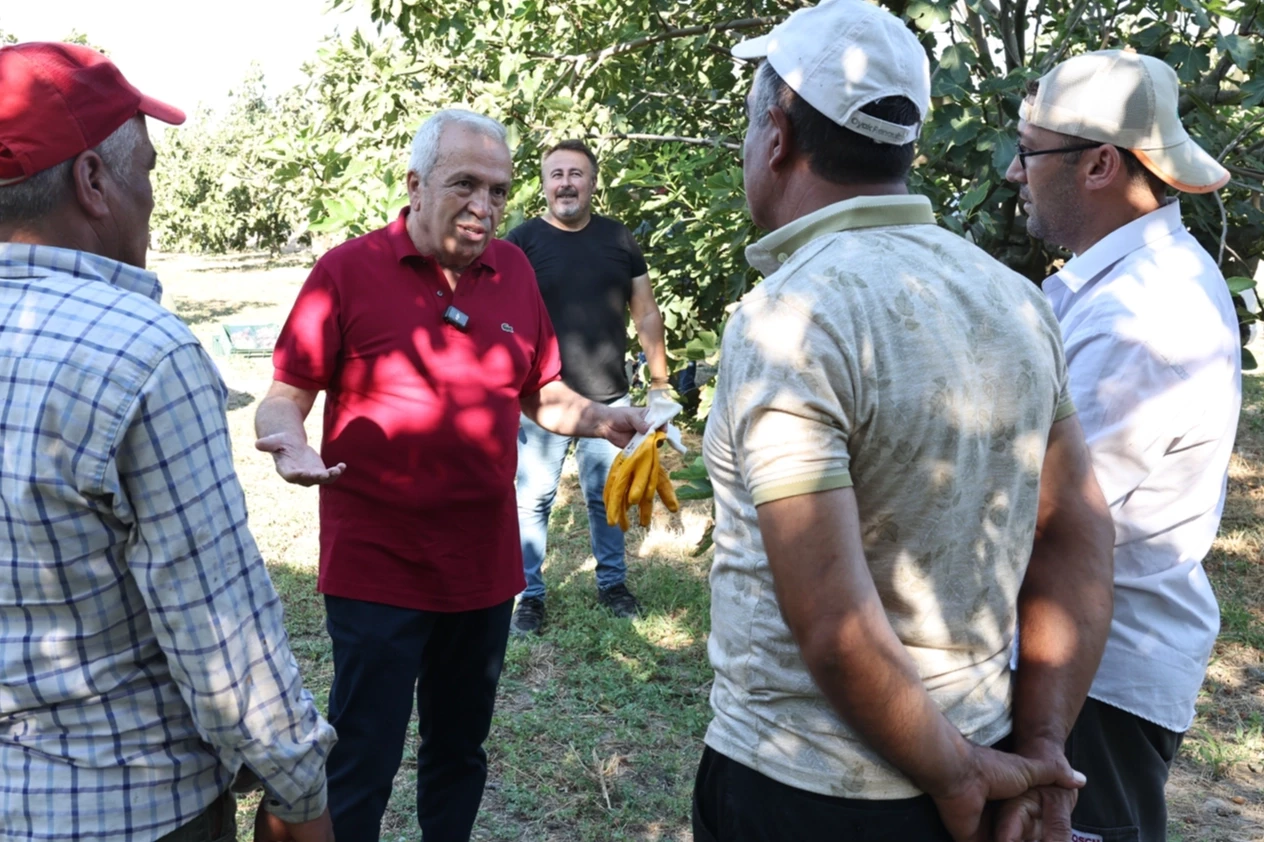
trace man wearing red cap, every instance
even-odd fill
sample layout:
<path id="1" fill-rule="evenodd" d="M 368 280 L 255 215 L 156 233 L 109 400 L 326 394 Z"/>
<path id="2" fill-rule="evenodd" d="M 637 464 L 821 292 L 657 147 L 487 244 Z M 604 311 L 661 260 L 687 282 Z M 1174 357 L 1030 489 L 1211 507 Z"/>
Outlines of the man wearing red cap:
<path id="1" fill-rule="evenodd" d="M 1179 201 L 1165 196 L 1168 188 L 1188 193 L 1211 193 L 1227 184 L 1230 174 L 1186 133 L 1178 113 L 1179 84 L 1176 72 L 1160 59 L 1112 49 L 1078 56 L 1061 63 L 1033 84 L 1020 110 L 1018 152 L 1005 175 L 1019 186 L 1030 235 L 1073 252 L 1071 259 L 1042 285 L 1061 325 L 1075 404 L 1079 408 L 1095 471 L 1115 520 L 1114 614 L 1100 667 L 1067 744 L 1068 757 L 1090 780 L 1075 806 L 1073 824 L 1080 840 L 1166 839 L 1165 785 L 1171 763 L 1194 716 L 1195 702 L 1219 627 L 1218 605 L 1201 564 L 1218 530 L 1241 399 L 1241 362 L 1237 320 L 1227 287 L 1215 261 L 1182 225 Z"/>
<path id="2" fill-rule="evenodd" d="M 244 499 L 233 465 L 225 417 L 226 388 L 205 352 L 179 318 L 160 307 L 161 285 L 144 267 L 153 201 L 149 175 L 157 157 L 147 135 L 145 117 L 181 124 L 185 114 L 138 92 L 102 54 L 72 44 L 26 43 L 0 49 L 0 394 L 0 498 L 5 524 L 0 545 L 0 765 L 0 839 L 215 840 L 236 838 L 232 782 L 256 776 L 267 790 L 257 822 L 262 838 L 331 839 L 324 766 L 335 736 L 304 689 L 284 631 L 281 606 L 246 524 Z"/>

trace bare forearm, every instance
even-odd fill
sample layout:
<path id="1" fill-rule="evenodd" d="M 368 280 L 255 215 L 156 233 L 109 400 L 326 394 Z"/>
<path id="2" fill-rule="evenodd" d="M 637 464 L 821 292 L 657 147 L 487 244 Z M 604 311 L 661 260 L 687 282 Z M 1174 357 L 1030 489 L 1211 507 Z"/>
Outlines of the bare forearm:
<path id="1" fill-rule="evenodd" d="M 1113 602 L 1111 551 L 1112 531 L 1089 525 L 1086 530 L 1063 541 L 1038 540 L 1019 598 L 1019 665 L 1015 679 L 1014 732 L 1016 749 L 1023 753 L 1042 744 L 1062 746 L 1078 715 L 1100 662 L 1110 625 Z"/>
<path id="2" fill-rule="evenodd" d="M 561 435 L 591 437 L 601 436 L 603 432 L 602 424 L 604 406 L 580 395 L 559 381 L 554 381 L 538 391 L 521 399 L 520 404 L 523 411 L 530 419 L 545 429 Z"/>
<path id="3" fill-rule="evenodd" d="M 1101 658 L 1112 615 L 1114 527 L 1109 510 L 1093 472 L 1077 417 L 1071 416 L 1053 425 L 1042 471 L 1037 529 L 1031 559 L 1018 597 L 1019 663 L 1015 681 L 1014 730 L 1016 750 L 1027 753 L 1061 747 L 1081 708 Z"/>
<path id="4" fill-rule="evenodd" d="M 305 413 L 295 401 L 287 397 L 271 395 L 261 401 L 255 415 L 255 428 L 257 439 L 282 433 L 300 443 L 306 443 L 306 433 L 304 427 Z"/>
<path id="5" fill-rule="evenodd" d="M 875 593 L 873 600 L 829 624 L 831 631 L 822 630 L 816 642 L 805 641 L 803 656 L 817 684 L 841 717 L 858 733 L 862 740 L 927 793 L 942 793 L 969 763 L 969 744 L 945 718 L 926 691 L 913 663 L 891 629 Z"/>
<path id="6" fill-rule="evenodd" d="M 941 793 L 969 760 L 971 746 L 945 718 L 929 695 L 912 660 L 891 627 L 864 559 L 858 528 L 840 529 L 837 523 L 858 524 L 854 492 L 849 488 L 773 501 L 759 507 L 759 521 L 773 574 L 779 604 L 815 682 L 843 720 L 856 730 L 862 739 L 927 793 Z"/>
<path id="7" fill-rule="evenodd" d="M 666 386 L 668 382 L 668 374 L 664 327 L 661 313 L 656 306 L 636 321 L 636 329 L 642 349 L 646 355 L 652 386 Z"/>

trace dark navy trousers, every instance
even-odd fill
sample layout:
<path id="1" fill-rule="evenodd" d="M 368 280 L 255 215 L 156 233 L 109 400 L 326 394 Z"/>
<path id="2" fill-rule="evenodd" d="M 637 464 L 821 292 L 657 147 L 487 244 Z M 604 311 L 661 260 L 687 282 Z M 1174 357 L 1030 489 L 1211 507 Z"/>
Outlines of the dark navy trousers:
<path id="1" fill-rule="evenodd" d="M 483 744 L 489 732 L 498 680 L 502 669 L 513 600 L 487 609 L 453 613 L 414 610 L 326 595 L 327 627 L 332 643 L 335 671 L 329 702 L 329 720 L 339 735 L 328 762 L 329 802 L 337 842 L 378 842 L 382 820 L 401 761 L 410 715 L 416 698 L 420 744 L 417 753 L 417 817 L 425 842 L 468 842 L 486 782 L 487 764 Z"/>

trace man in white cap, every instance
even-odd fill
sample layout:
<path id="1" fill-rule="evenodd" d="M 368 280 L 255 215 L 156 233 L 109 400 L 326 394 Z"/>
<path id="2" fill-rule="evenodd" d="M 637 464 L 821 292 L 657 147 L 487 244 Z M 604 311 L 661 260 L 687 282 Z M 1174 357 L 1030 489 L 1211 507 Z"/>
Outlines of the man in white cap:
<path id="1" fill-rule="evenodd" d="M 1238 321 L 1217 263 L 1181 225 L 1179 201 L 1165 197 L 1167 188 L 1196 193 L 1212 192 L 1227 183 L 1230 174 L 1188 136 L 1179 119 L 1177 74 L 1161 60 L 1128 52 L 1102 51 L 1071 58 L 1032 84 L 1020 111 L 1018 153 L 1005 175 L 1019 186 L 1030 234 L 1075 255 L 1043 287 L 1062 326 L 1072 393 L 1115 525 L 1115 610 L 1103 660 L 1068 744 L 1069 759 L 1090 778 L 1075 809 L 1074 822 L 1083 839 L 1163 840 L 1166 833 L 1165 785 L 1171 762 L 1194 715 L 1195 700 L 1219 626 L 1218 606 L 1201 565 L 1220 523 L 1241 395 Z"/>
<path id="2" fill-rule="evenodd" d="M 1057 322 L 1038 289 L 964 240 L 937 226 L 928 199 L 908 194 L 906 180 L 930 97 L 927 54 L 898 18 L 862 0 L 829 0 L 791 15 L 770 34 L 734 47 L 737 58 L 762 59 L 750 93 L 742 169 L 752 219 L 771 233 L 747 249 L 747 259 L 766 279 L 740 302 L 726 327 L 717 392 L 703 444 L 717 505 L 712 593 L 713 711 L 694 793 L 694 837 L 698 842 L 821 839 L 964 840 L 992 838 L 986 804 L 1044 784 L 1048 838 L 1069 839 L 1068 815 L 1080 777 L 1066 763 L 1062 748 L 1096 667 L 1110 617 L 1110 524 L 1069 395 Z M 1011 682 L 1009 657 L 1019 615 L 1023 624 L 1018 681 Z"/>

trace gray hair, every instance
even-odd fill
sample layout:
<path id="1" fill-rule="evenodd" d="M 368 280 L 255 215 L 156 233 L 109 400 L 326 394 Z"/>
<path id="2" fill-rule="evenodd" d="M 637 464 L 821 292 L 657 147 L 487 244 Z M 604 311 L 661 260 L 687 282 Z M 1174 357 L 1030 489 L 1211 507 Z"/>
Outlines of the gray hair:
<path id="1" fill-rule="evenodd" d="M 764 126 L 769 119 L 769 111 L 775 105 L 780 105 L 783 84 L 779 75 L 768 61 L 764 60 L 759 63 L 756 72 L 759 82 L 755 87 L 754 95 L 750 104 L 750 120 L 753 126 Z"/>
<path id="2" fill-rule="evenodd" d="M 501 123 L 489 117 L 464 109 L 453 108 L 438 111 L 422 123 L 413 139 L 407 172 L 415 172 L 424 183 L 437 162 L 439 142 L 444 129 L 450 124 L 460 124 L 486 136 L 507 144 L 507 131 Z"/>
<path id="3" fill-rule="evenodd" d="M 50 167 L 19 183 L 0 187 L 0 224 L 27 224 L 39 221 L 54 211 L 70 198 L 73 192 L 72 169 L 75 157 Z M 124 178 L 131 177 L 136 166 L 135 149 L 142 142 L 141 119 L 129 119 L 93 149 L 109 169 Z"/>

